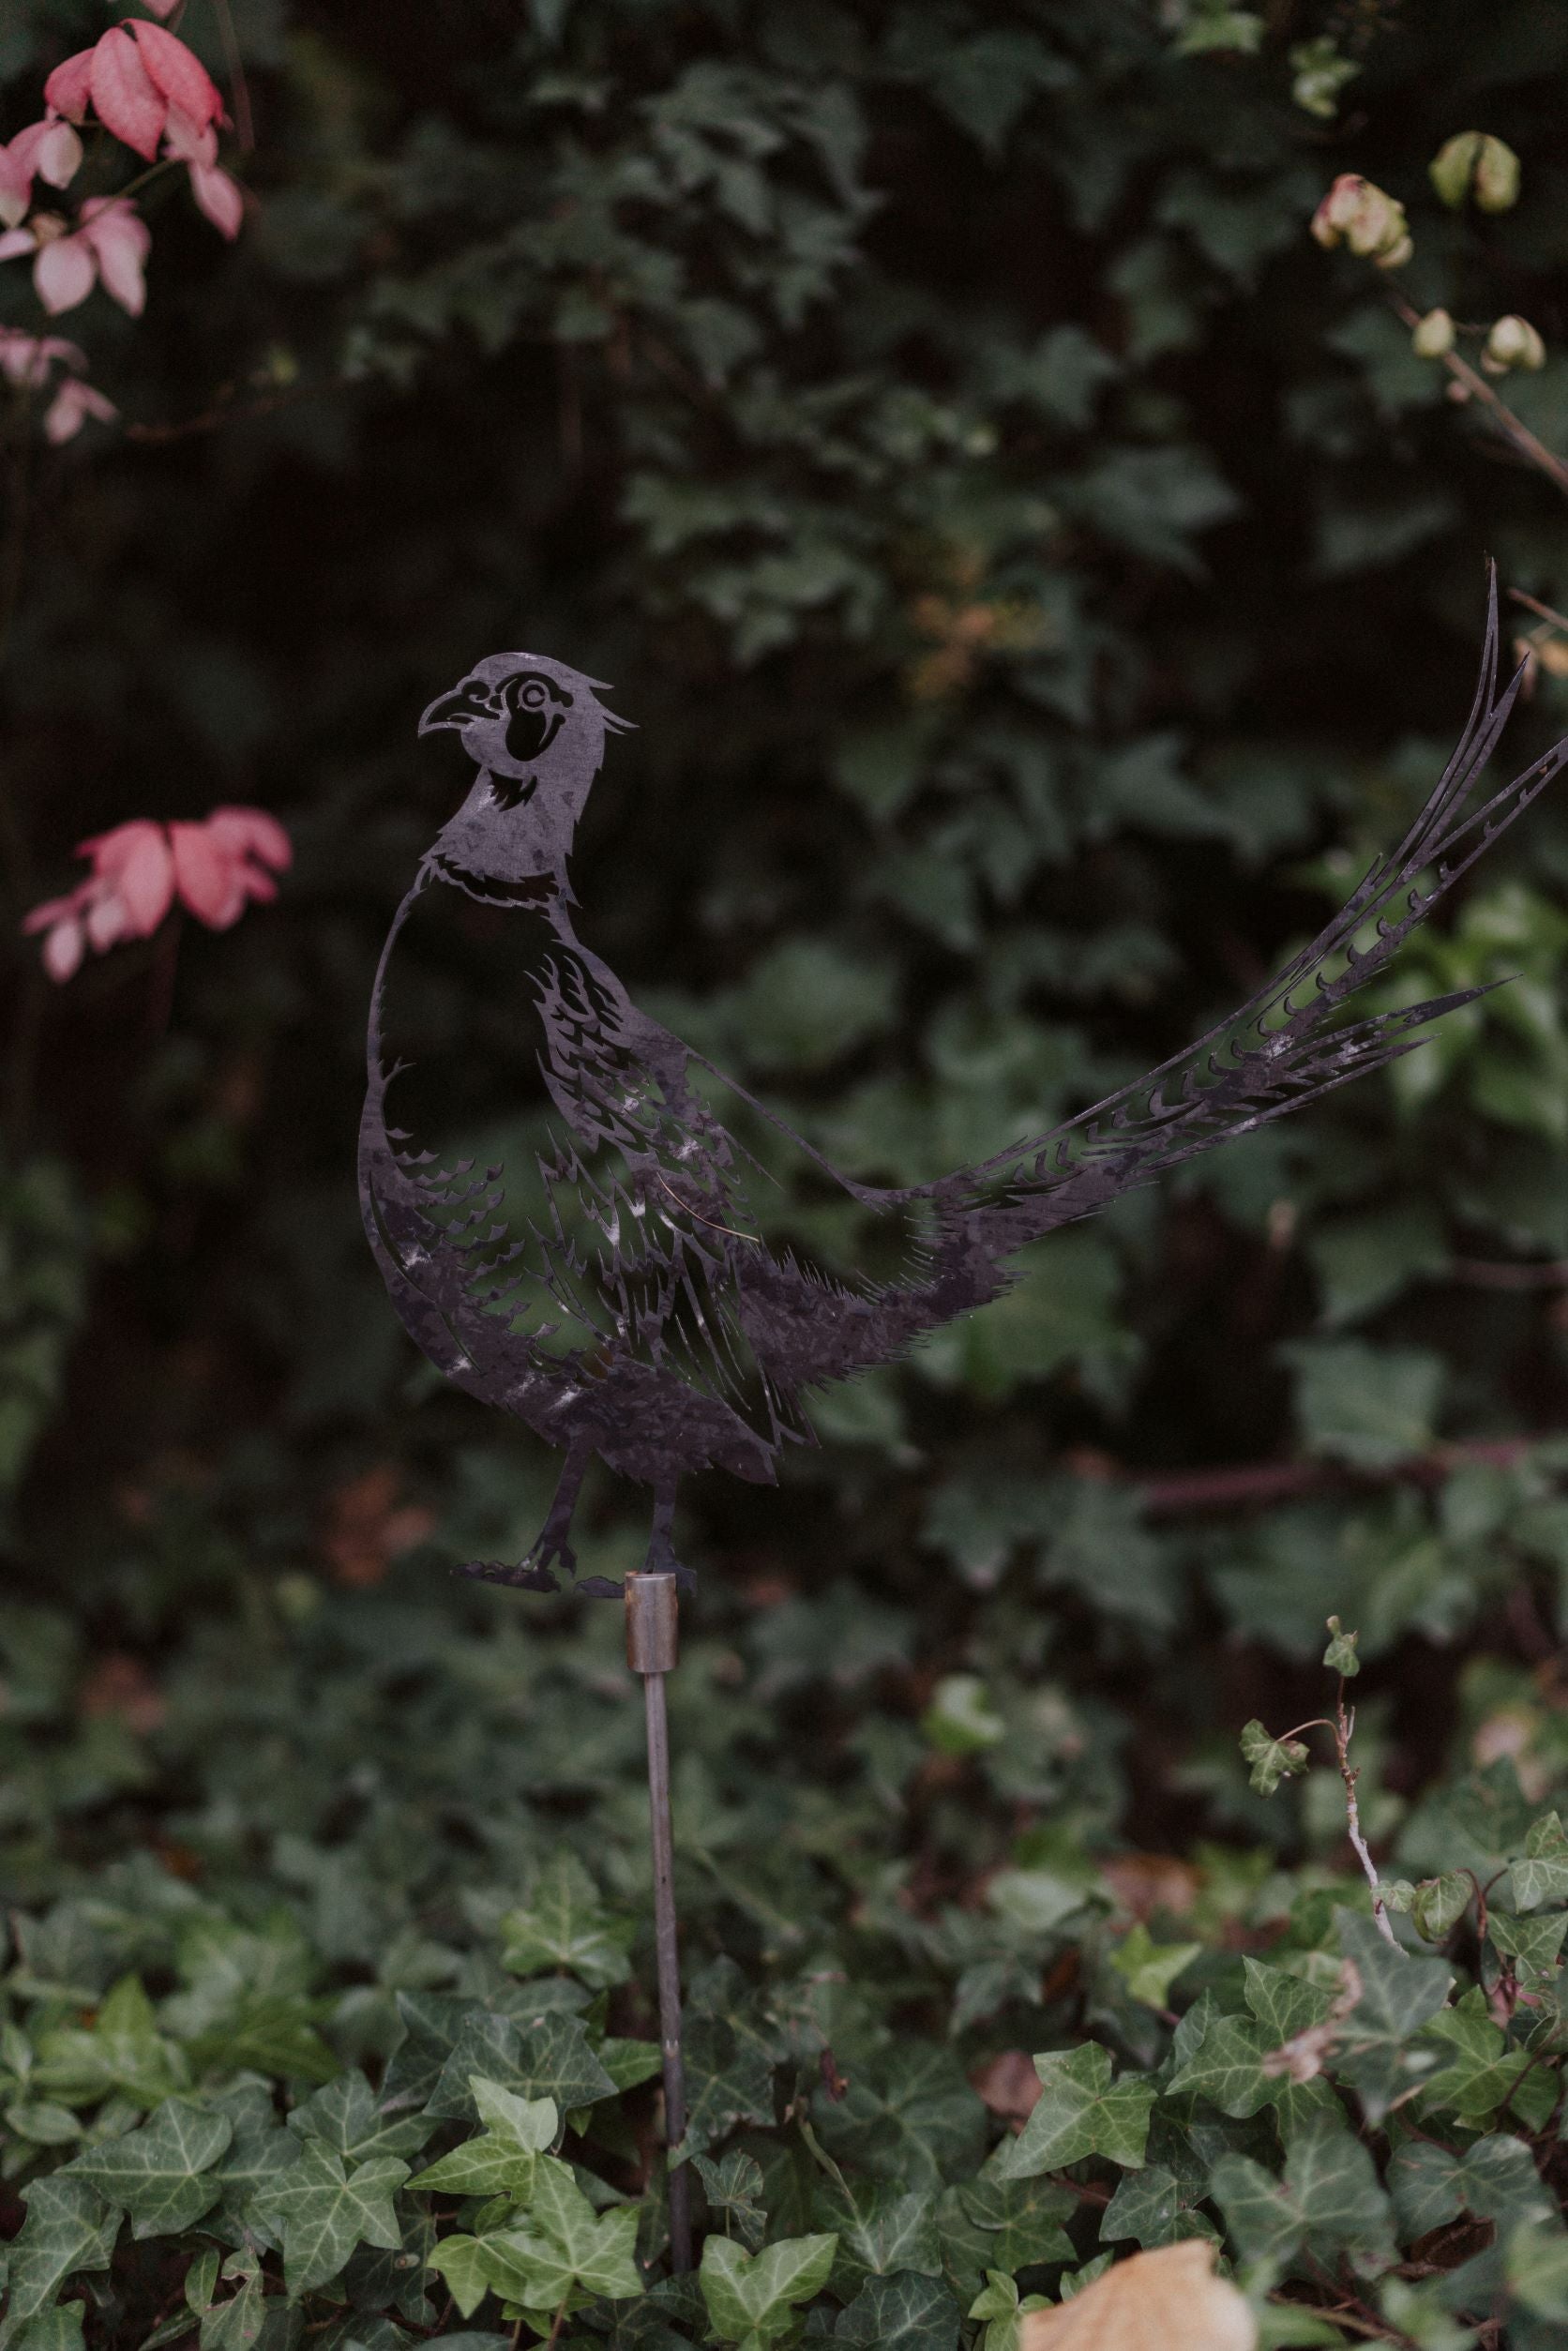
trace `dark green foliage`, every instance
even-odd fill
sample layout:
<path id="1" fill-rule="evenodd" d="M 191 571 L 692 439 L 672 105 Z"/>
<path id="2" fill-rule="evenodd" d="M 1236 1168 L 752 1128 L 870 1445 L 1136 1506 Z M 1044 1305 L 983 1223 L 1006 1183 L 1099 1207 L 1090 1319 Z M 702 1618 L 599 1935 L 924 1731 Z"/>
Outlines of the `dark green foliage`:
<path id="1" fill-rule="evenodd" d="M 820 1407 L 824 1443 L 774 1492 L 691 1491 L 682 1545 L 702 1575 L 671 1700 L 694 2095 L 688 2144 L 711 2253 L 701 2283 L 663 2278 L 640 1728 L 611 1612 L 455 1589 L 448 1561 L 520 1555 L 541 1520 L 553 1463 L 437 1383 L 405 1350 L 356 1229 L 351 1169 L 369 979 L 390 907 L 466 776 L 412 732 L 418 710 L 482 652 L 526 645 L 606 676 L 642 731 L 613 745 L 574 876 L 587 934 L 643 1000 L 862 1175 L 917 1179 L 984 1157 L 1174 1050 L 1291 949 L 1415 808 L 1463 715 L 1480 625 L 1483 554 L 1548 606 L 1568 600 L 1560 504 L 1413 354 L 1373 268 L 1304 234 L 1332 174 L 1364 170 L 1410 209 L 1412 301 L 1534 320 L 1554 355 L 1506 395 L 1547 444 L 1568 449 L 1568 190 L 1557 156 L 1568 26 L 1545 0 L 1274 15 L 1211 5 L 470 5 L 364 10 L 233 0 L 257 129 L 254 217 L 231 252 L 159 183 L 147 316 L 131 325 L 100 296 L 67 322 L 125 417 L 6 477 L 16 605 L 0 655 L 8 922 L 67 880 L 73 842 L 121 819 L 257 800 L 287 818 L 300 854 L 277 907 L 113 953 L 56 992 L 21 954 L 4 1067 L 0 1446 L 12 1562 L 0 1637 L 8 2350 L 399 2350 L 427 2336 L 499 2351 L 518 2322 L 571 2346 L 809 2340 L 1009 2351 L 1024 2305 L 1114 2253 L 1220 2236 L 1280 2342 L 1345 2340 L 1306 2303 L 1433 2347 L 1501 2310 L 1519 2351 L 1553 2343 L 1568 2313 L 1560 2137 L 1567 1741 L 1550 1662 L 1568 1591 L 1564 1322 L 1568 803 L 1545 801 L 1406 960 L 1401 1001 L 1515 975 L 1390 1074 L 1052 1242 L 993 1310 Z M 504 941 L 474 926 L 410 972 L 415 1011 L 488 1156 L 512 1120 Z M 1334 1769 L 1273 1731 L 1323 1712 L 1328 1617 L 1357 1629 L 1359 1803 L 1404 1952 L 1372 1928 Z M 7 136 L 37 114 L 42 73 L 104 27 L 89 0 L 36 0 L 0 24 Z M 1440 143 L 1479 127 L 1524 158 L 1516 212 L 1446 212 L 1425 179 Z M 642 1496 L 587 1490 L 580 1568 L 619 1575 L 642 1541 Z M 1568 721 L 1546 667 L 1513 733 L 1518 764 Z M 830 1261 L 873 1241 L 807 1198 L 789 1213 Z M 38 324 L 23 264 L 0 264 L 0 319 Z M 180 28 L 224 72 L 219 11 L 191 0 Z"/>

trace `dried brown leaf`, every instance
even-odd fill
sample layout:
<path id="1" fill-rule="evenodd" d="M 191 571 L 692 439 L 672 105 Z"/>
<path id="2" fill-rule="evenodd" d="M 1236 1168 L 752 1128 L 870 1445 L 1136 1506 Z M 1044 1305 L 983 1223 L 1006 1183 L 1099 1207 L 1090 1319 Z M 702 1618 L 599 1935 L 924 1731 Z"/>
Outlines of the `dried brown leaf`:
<path id="1" fill-rule="evenodd" d="M 1204 2239 L 1192 2239 L 1153 2251 L 1141 2252 L 1118 2264 L 1067 2303 L 1023 2317 L 1019 2351 L 1256 2351 L 1258 2333 L 1252 2312 L 1238 2289 L 1214 2274 L 1216 2249 Z"/>

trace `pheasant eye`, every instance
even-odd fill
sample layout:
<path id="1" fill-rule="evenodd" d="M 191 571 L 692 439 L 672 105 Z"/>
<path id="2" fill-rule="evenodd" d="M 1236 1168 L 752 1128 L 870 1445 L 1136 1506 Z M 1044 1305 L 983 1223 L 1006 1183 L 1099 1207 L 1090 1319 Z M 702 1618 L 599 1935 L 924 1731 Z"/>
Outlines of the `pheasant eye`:
<path id="1" fill-rule="evenodd" d="M 546 691 L 541 684 L 535 681 L 524 686 L 519 698 L 521 704 L 529 709 L 537 709 L 542 707 L 546 700 Z"/>

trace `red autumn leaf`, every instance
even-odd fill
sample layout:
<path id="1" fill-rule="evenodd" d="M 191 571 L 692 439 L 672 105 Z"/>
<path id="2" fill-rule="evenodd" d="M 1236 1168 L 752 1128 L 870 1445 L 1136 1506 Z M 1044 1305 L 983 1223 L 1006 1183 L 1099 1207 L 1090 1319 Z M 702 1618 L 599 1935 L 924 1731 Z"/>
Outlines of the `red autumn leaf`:
<path id="1" fill-rule="evenodd" d="M 199 128 L 222 116 L 221 96 L 194 53 L 183 41 L 160 26 L 141 19 L 129 20 L 129 29 L 139 46 L 142 64 L 148 78 L 168 103 L 178 107 Z"/>
<path id="2" fill-rule="evenodd" d="M 74 123 L 79 123 L 84 118 L 91 93 L 91 82 L 96 50 L 90 49 L 73 54 L 54 68 L 46 81 L 44 94 L 46 105 L 56 113 Z"/>
<path id="3" fill-rule="evenodd" d="M 167 100 L 149 76 L 137 44 L 123 29 L 113 28 L 102 36 L 92 53 L 90 88 L 93 105 L 100 121 L 114 135 L 148 161 L 155 160 L 167 113 Z"/>

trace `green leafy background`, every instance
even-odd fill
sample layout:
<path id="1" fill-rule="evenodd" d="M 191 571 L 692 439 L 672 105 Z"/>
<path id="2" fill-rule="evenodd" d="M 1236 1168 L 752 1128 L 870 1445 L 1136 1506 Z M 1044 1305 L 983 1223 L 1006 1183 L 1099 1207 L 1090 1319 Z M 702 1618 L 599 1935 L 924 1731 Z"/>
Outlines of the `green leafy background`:
<path id="1" fill-rule="evenodd" d="M 1568 185 L 1559 143 L 1568 21 L 1545 0 L 1270 14 L 1138 0 L 390 8 L 232 0 L 258 132 L 237 246 L 155 190 L 151 304 L 135 325 L 97 296 L 79 327 L 128 430 L 7 461 L 20 591 L 0 670 L 12 924 L 105 824 L 254 800 L 290 823 L 299 858 L 276 907 L 114 952 L 59 992 L 16 960 L 0 1171 L 0 1446 L 11 1572 L 0 1632 L 8 2351 L 182 2340 L 213 2351 L 398 2351 L 432 2332 L 490 2351 L 514 2328 L 618 2347 L 791 2339 L 1010 2351 L 1021 2306 L 1138 2244 L 1220 2238 L 1279 2343 L 1383 2338 L 1449 2351 L 1499 2312 L 1527 2351 L 1568 2319 L 1559 2096 L 1567 1467 L 1568 805 L 1544 801 L 1400 972 L 1408 996 L 1516 974 L 1417 1057 L 1048 1244 L 1010 1296 L 901 1368 L 830 1396 L 778 1493 L 694 1485 L 678 1532 L 701 1580 L 671 1697 L 700 2213 L 712 2249 L 699 2283 L 663 2274 L 640 1720 L 612 1610 L 454 1585 L 454 1560 L 519 1556 L 543 1516 L 553 1463 L 438 1382 L 405 1346 L 359 1236 L 351 1171 L 373 957 L 412 865 L 463 786 L 460 754 L 413 736 L 428 700 L 496 645 L 551 652 L 606 679 L 641 731 L 612 745 L 574 872 L 587 935 L 644 1001 L 857 1169 L 901 1181 L 978 1159 L 1174 1050 L 1299 942 L 1419 803 L 1465 713 L 1483 615 L 1483 557 L 1548 605 L 1568 600 L 1561 501 L 1411 355 L 1376 272 L 1304 234 L 1333 174 L 1364 170 L 1410 209 L 1412 300 L 1530 316 L 1555 355 L 1506 395 L 1548 445 L 1568 448 Z M 1328 1753 L 1265 1802 L 1236 1746 L 1322 1712 L 1328 1614 L 1360 1631 L 1361 1821 L 1405 1896 L 1395 1953 L 1371 1926 Z M 507 1015 L 484 937 L 461 935 L 410 982 L 475 1128 L 506 1130 Z M 107 21 L 87 0 L 29 0 L 0 23 L 7 132 L 35 116 L 41 74 Z M 1444 138 L 1478 126 L 1524 157 L 1519 209 L 1481 222 L 1438 207 L 1425 168 Z M 603 1480 L 579 1521 L 584 1573 L 635 1563 L 645 1500 Z M 1292 98 L 1291 44 L 1329 37 L 1362 66 L 1328 120 Z M 1568 694 L 1544 671 L 1510 737 L 1520 766 L 1568 723 Z M 221 69 L 219 16 L 192 0 L 180 30 Z M 37 323 L 23 266 L 8 265 L 0 320 Z M 807 1201 L 823 1251 L 870 1245 Z M 1323 2027 L 1301 2080 L 1264 2060 Z"/>

